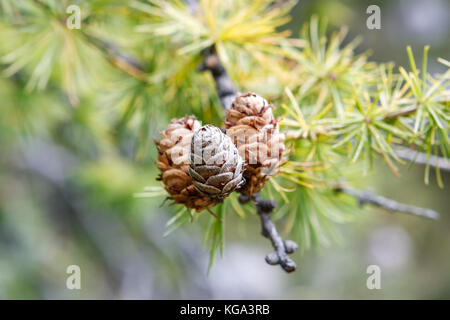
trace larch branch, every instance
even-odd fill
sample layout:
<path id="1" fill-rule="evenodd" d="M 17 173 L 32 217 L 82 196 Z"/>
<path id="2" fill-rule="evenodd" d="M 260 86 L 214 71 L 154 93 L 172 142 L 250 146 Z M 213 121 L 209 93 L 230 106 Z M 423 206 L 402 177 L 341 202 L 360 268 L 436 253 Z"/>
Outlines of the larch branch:
<path id="1" fill-rule="evenodd" d="M 280 265 L 282 269 L 289 273 L 295 271 L 296 267 L 296 263 L 288 257 L 288 254 L 295 252 L 299 246 L 295 242 L 290 240 L 284 241 L 278 233 L 275 225 L 270 218 L 270 213 L 275 209 L 276 205 L 274 201 L 262 199 L 258 193 L 252 196 L 252 200 L 256 205 L 258 214 L 261 220 L 262 230 L 262 235 L 270 240 L 275 251 L 267 255 L 265 259 L 268 264 L 273 265 Z M 199 67 L 199 71 L 210 71 L 215 82 L 218 96 L 222 105 L 225 110 L 229 109 L 238 91 L 233 83 L 226 70 L 222 64 L 215 50 L 214 45 L 203 52 L 204 57 L 203 62 Z M 250 198 L 242 194 L 239 198 L 240 202 L 243 203 L 250 201 Z M 188 4 L 192 11 L 192 6 L 195 1 L 189 1 Z"/>
<path id="2" fill-rule="evenodd" d="M 418 151 L 403 147 L 398 147 L 395 152 L 398 157 L 405 160 L 411 161 L 415 163 L 424 165 L 428 164 L 433 167 L 441 169 L 441 170 L 450 171 L 450 161 L 445 158 L 432 155 L 429 156 L 426 154 Z"/>
<path id="3" fill-rule="evenodd" d="M 340 185 L 335 188 L 335 192 L 343 193 L 357 199 L 360 205 L 371 204 L 375 206 L 380 207 L 389 211 L 394 212 L 400 212 L 420 217 L 434 220 L 439 218 L 439 213 L 431 209 L 405 204 L 388 198 L 383 196 L 378 195 L 373 192 L 368 190 L 364 190 L 364 191 L 351 188 L 346 186 Z"/>

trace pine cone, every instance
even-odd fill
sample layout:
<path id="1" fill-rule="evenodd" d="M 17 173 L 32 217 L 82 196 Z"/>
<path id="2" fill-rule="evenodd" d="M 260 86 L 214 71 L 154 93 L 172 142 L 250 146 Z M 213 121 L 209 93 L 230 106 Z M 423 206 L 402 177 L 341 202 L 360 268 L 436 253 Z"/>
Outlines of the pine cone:
<path id="1" fill-rule="evenodd" d="M 183 204 L 190 208 L 200 211 L 207 209 L 215 205 L 217 201 L 197 191 L 188 174 L 189 164 L 189 156 L 192 137 L 195 131 L 199 129 L 202 125 L 192 116 L 187 116 L 180 119 L 173 119 L 166 129 L 161 132 L 162 139 L 159 142 L 155 141 L 158 151 L 158 161 L 156 165 L 161 172 L 159 179 L 163 181 L 166 191 L 171 195 L 167 198 L 172 200 L 176 203 Z"/>
<path id="2" fill-rule="evenodd" d="M 242 175 L 244 163 L 231 139 L 218 128 L 207 124 L 195 132 L 191 144 L 191 157 L 189 173 L 195 186 L 198 191 L 215 199 L 222 199 L 226 197 L 243 183 L 243 179 Z"/>
<path id="3" fill-rule="evenodd" d="M 225 124 L 227 128 L 226 133 L 233 141 L 246 164 L 244 175 L 246 182 L 240 190 L 240 192 L 247 195 L 251 195 L 260 191 L 270 176 L 276 174 L 279 167 L 285 160 L 283 157 L 285 135 L 279 132 L 278 120 L 274 118 L 272 111 L 273 106 L 260 96 L 250 92 L 239 96 L 235 99 L 227 113 Z"/>

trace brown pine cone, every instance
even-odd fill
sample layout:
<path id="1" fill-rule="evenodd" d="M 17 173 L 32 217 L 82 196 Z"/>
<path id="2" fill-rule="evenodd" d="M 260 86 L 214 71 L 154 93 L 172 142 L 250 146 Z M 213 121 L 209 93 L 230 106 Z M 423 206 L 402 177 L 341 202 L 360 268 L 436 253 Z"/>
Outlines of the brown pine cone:
<path id="1" fill-rule="evenodd" d="M 188 173 L 189 165 L 189 158 L 191 142 L 194 132 L 200 128 L 201 124 L 192 116 L 187 116 L 180 119 L 173 119 L 166 129 L 161 132 L 162 139 L 159 142 L 155 141 L 158 151 L 158 159 L 157 166 L 161 173 L 158 179 L 163 181 L 166 191 L 171 195 L 167 198 L 177 203 L 186 205 L 186 207 L 201 211 L 209 208 L 217 204 L 217 201 L 197 191 Z"/>
<path id="2" fill-rule="evenodd" d="M 233 141 L 246 164 L 244 175 L 246 182 L 239 191 L 247 195 L 251 195 L 260 191 L 270 176 L 276 174 L 280 165 L 284 162 L 283 153 L 285 149 L 284 143 L 285 137 L 279 130 L 278 120 L 274 118 L 272 111 L 273 105 L 269 104 L 264 98 L 254 93 L 249 92 L 238 96 L 233 102 L 227 113 L 225 124 L 227 129 L 226 133 Z"/>
<path id="3" fill-rule="evenodd" d="M 206 125 L 195 132 L 191 144 L 191 157 L 189 173 L 197 190 L 204 194 L 216 199 L 222 199 L 226 197 L 243 183 L 243 179 L 242 175 L 244 163 L 243 159 L 239 155 L 237 150 L 230 138 L 226 135 L 218 128 L 211 125 Z"/>

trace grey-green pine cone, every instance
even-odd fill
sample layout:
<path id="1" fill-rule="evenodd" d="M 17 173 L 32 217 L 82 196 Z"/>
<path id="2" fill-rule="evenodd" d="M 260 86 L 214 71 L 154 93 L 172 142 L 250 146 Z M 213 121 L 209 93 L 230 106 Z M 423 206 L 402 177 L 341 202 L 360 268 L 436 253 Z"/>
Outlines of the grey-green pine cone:
<path id="1" fill-rule="evenodd" d="M 243 175 L 244 163 L 231 139 L 218 128 L 211 125 L 205 125 L 195 132 L 191 142 L 191 148 L 189 174 L 197 190 L 213 198 L 222 199 L 226 197 L 244 182 Z"/>

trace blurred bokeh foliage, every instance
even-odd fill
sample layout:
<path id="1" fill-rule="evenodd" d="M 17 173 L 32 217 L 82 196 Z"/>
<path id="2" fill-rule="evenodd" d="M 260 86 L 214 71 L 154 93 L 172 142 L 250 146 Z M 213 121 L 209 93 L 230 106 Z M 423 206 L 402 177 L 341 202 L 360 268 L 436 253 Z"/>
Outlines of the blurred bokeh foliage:
<path id="1" fill-rule="evenodd" d="M 205 213 L 193 215 L 183 208 L 162 204 L 166 195 L 156 178 L 154 139 L 172 118 L 192 114 L 204 123 L 223 126 L 223 111 L 210 73 L 198 72 L 203 50 L 213 45 L 231 77 L 241 91 L 252 90 L 266 97 L 278 108 L 274 111 L 284 119 L 282 125 L 287 134 L 290 160 L 264 189 L 264 195 L 280 203 L 274 215 L 284 233 L 299 242 L 302 254 L 311 247 L 328 247 L 341 238 L 335 225 L 362 219 L 362 211 L 355 200 L 334 191 L 335 185 L 344 181 L 359 187 L 375 184 L 374 171 L 390 176 L 406 164 L 396 157 L 391 145 L 412 146 L 425 153 L 447 157 L 450 151 L 448 136 L 450 112 L 448 83 L 450 63 L 443 59 L 426 72 L 428 47 L 423 51 L 423 62 L 402 47 L 404 67 L 368 61 L 369 54 L 357 48 L 365 37 L 350 41 L 345 28 L 335 27 L 354 14 L 348 1 L 320 1 L 299 5 L 294 1 L 201 0 L 193 10 L 194 1 L 20 0 L 0 0 L 0 298 L 209 297 L 216 289 L 206 277 L 208 262 L 203 253 L 210 252 L 210 267 L 218 250 L 223 252 L 225 235 L 248 241 L 260 238 L 252 204 L 240 205 L 235 194 L 215 209 L 222 222 Z M 83 290 L 78 293 L 65 289 L 66 267 L 72 264 L 80 265 L 83 271 Z M 82 12 L 81 29 L 67 29 L 67 6 L 77 4 Z M 437 184 L 443 186 L 445 178 L 437 171 Z M 425 181 L 430 181 L 430 168 L 425 166 Z M 314 272 L 314 267 L 307 266 L 297 272 Z M 202 233 L 204 242 L 203 249 L 198 246 Z M 356 223 L 363 235 L 368 230 Z M 304 18 L 300 24 L 297 18 L 299 11 Z M 421 191 L 426 186 L 415 181 Z M 260 267 L 267 268 L 261 256 Z M 448 210 L 448 202 L 439 208 Z M 383 170 L 386 162 L 391 171 Z M 321 20 L 310 13 L 319 13 Z"/>

